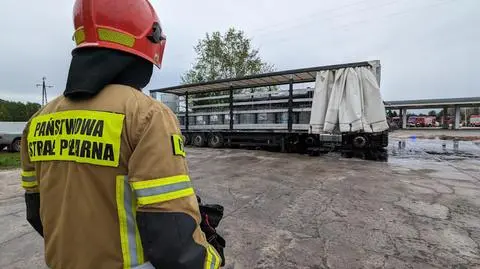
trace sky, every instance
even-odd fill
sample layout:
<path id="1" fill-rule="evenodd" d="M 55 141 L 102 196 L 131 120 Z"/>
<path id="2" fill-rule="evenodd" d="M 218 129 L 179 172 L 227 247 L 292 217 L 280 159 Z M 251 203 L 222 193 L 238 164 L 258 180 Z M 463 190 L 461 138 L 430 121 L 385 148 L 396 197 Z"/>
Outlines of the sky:
<path id="1" fill-rule="evenodd" d="M 384 100 L 469 97 L 480 96 L 480 77 L 478 65 L 480 61 L 480 1 L 476 0 L 244 0 L 202 0 L 151 0 L 158 13 L 167 37 L 167 44 L 162 69 L 155 71 L 150 83 L 144 91 L 179 84 L 181 75 L 189 69 L 195 60 L 193 47 L 207 32 L 224 31 L 231 27 L 243 30 L 252 40 L 253 46 L 259 49 L 262 58 L 280 70 L 372 60 L 380 60 L 382 66 L 381 93 Z M 41 89 L 36 87 L 46 75 L 48 84 L 54 87 L 48 89 L 48 100 L 62 94 L 65 85 L 73 46 L 73 20 L 72 16 L 73 0 L 52 0 L 32 1 L 2 0 L 0 11 L 0 30 L 2 34 L 0 52 L 0 99 L 16 101 L 41 103 Z"/>

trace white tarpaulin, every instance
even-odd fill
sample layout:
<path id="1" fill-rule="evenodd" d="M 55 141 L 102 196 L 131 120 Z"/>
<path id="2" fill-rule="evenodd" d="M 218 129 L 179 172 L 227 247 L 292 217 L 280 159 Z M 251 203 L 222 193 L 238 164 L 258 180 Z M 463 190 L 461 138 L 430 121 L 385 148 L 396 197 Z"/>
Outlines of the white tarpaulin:
<path id="1" fill-rule="evenodd" d="M 331 133 L 335 131 L 346 132 L 355 132 L 359 131 L 368 132 L 380 132 L 388 129 L 388 125 L 386 120 L 385 109 L 381 96 L 379 86 L 375 75 L 371 68 L 367 67 L 358 67 L 356 68 L 349 68 L 332 71 L 331 70 L 318 72 L 316 82 L 310 121 L 310 127 L 311 133 Z"/>

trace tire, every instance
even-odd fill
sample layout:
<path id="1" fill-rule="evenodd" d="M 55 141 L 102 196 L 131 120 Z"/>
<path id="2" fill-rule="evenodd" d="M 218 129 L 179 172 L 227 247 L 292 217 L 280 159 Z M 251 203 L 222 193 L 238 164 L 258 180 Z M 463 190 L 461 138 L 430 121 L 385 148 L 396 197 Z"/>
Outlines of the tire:
<path id="1" fill-rule="evenodd" d="M 215 134 L 211 134 L 208 139 L 208 146 L 212 148 L 219 148 L 223 146 L 224 144 L 224 139 L 222 134 L 218 133 L 213 133 Z"/>
<path id="2" fill-rule="evenodd" d="M 184 133 L 183 138 L 184 145 L 190 145 L 191 141 L 190 136 L 189 134 L 185 134 Z"/>
<path id="3" fill-rule="evenodd" d="M 20 138 L 16 138 L 9 147 L 9 151 L 12 152 L 20 152 L 21 148 L 21 140 Z"/>
<path id="4" fill-rule="evenodd" d="M 364 148 L 366 146 L 367 142 L 367 138 L 363 136 L 359 135 L 354 138 L 352 142 L 354 147 L 357 148 Z"/>
<path id="5" fill-rule="evenodd" d="M 307 137 L 305 140 L 305 144 L 308 146 L 314 146 L 315 144 L 315 138 L 311 136 Z"/>
<path id="6" fill-rule="evenodd" d="M 192 137 L 192 144 L 197 147 L 204 147 L 206 143 L 205 143 L 206 141 L 204 140 L 206 140 L 203 134 L 194 134 Z"/>

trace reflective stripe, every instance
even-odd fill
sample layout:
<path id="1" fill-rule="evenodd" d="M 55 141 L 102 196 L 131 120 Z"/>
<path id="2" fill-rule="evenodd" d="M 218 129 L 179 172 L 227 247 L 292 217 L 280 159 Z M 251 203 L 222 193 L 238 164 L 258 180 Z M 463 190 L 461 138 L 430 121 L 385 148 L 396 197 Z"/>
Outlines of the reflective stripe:
<path id="1" fill-rule="evenodd" d="M 36 175 L 36 171 L 22 171 L 21 174 L 22 177 L 35 177 Z"/>
<path id="2" fill-rule="evenodd" d="M 124 33 L 104 28 L 98 28 L 97 30 L 99 39 L 103 41 L 111 42 L 119 44 L 130 48 L 134 46 L 135 44 L 135 37 L 129 34 Z"/>
<path id="3" fill-rule="evenodd" d="M 34 176 L 30 177 L 26 177 L 22 176 L 22 181 L 27 182 L 32 182 L 36 181 L 36 177 Z"/>
<path id="4" fill-rule="evenodd" d="M 137 202 L 139 206 L 172 200 L 192 195 L 194 194 L 194 190 L 191 184 L 189 177 L 186 175 L 181 175 L 170 177 L 136 182 L 132 183 L 132 187 L 137 197 Z"/>
<path id="5" fill-rule="evenodd" d="M 30 182 L 22 181 L 22 187 L 25 188 L 32 188 L 38 186 L 38 182 L 36 181 Z"/>
<path id="6" fill-rule="evenodd" d="M 164 186 L 155 187 L 151 188 L 137 190 L 136 193 L 137 197 L 147 197 L 157 195 L 178 191 L 184 189 L 191 188 L 192 186 L 190 182 L 179 182 L 181 183 L 176 183 Z"/>
<path id="7" fill-rule="evenodd" d="M 38 186 L 38 183 L 36 179 L 36 172 L 34 171 L 23 171 L 21 172 L 22 180 L 22 187 L 25 188 L 32 188 Z"/>
<path id="8" fill-rule="evenodd" d="M 85 41 L 85 32 L 83 26 L 82 26 L 75 31 L 74 35 L 74 39 L 76 43 L 77 46 Z"/>
<path id="9" fill-rule="evenodd" d="M 208 244 L 207 251 L 207 256 L 205 264 L 205 269 L 216 269 L 220 268 L 221 259 L 217 253 L 210 244 L 209 246 Z"/>
<path id="10" fill-rule="evenodd" d="M 136 222 L 136 203 L 134 198 L 133 200 L 133 193 L 126 176 L 117 176 L 116 181 L 116 197 L 120 228 L 120 233 L 122 253 L 124 262 L 124 268 L 127 269 L 138 266 L 144 263 L 143 249 Z"/>

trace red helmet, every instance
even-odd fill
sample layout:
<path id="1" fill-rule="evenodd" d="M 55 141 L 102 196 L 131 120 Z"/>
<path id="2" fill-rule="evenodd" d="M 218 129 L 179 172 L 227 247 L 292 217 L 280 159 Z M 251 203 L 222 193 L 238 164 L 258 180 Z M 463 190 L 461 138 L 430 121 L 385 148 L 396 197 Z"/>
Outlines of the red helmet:
<path id="1" fill-rule="evenodd" d="M 139 56 L 151 62 L 155 65 L 160 68 L 162 62 L 166 39 L 163 33 L 160 22 L 154 9 L 148 0 L 76 0 L 74 7 L 74 24 L 75 28 L 74 39 L 76 43 L 76 48 L 89 47 L 100 47 L 118 50 Z"/>

